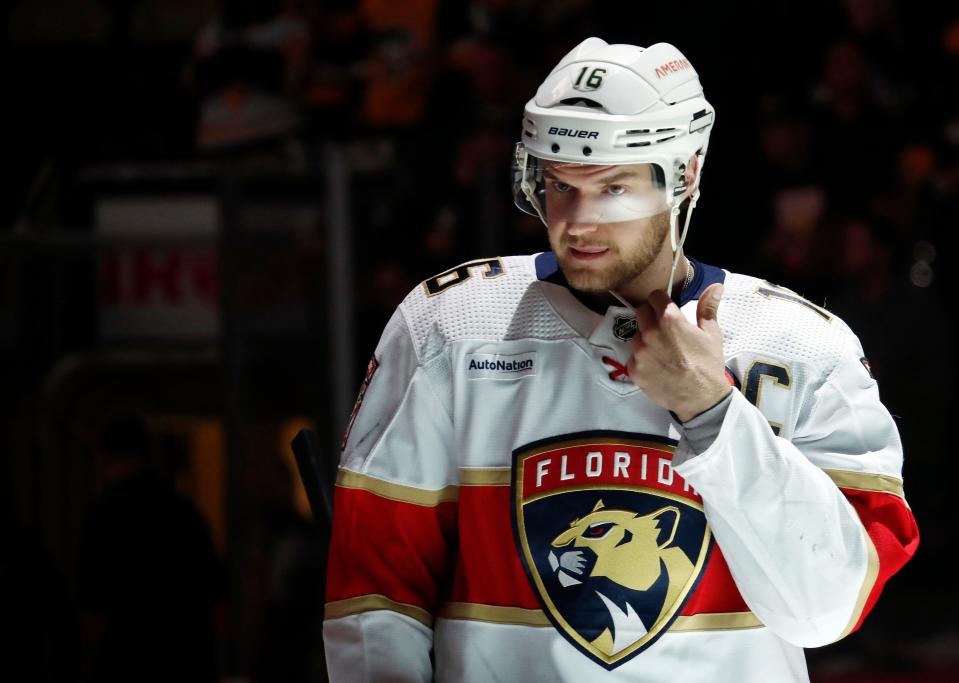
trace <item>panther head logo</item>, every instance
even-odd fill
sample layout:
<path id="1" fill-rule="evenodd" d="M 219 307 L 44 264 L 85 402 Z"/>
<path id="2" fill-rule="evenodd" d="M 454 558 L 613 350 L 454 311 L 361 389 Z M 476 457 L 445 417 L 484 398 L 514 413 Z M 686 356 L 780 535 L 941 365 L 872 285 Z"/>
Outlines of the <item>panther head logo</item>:
<path id="1" fill-rule="evenodd" d="M 645 515 L 621 509 L 607 509 L 600 499 L 588 515 L 572 521 L 567 529 L 552 539 L 548 560 L 559 582 L 565 588 L 593 584 L 595 593 L 609 612 L 609 622 L 591 644 L 609 656 L 617 653 L 645 634 L 669 611 L 685 588 L 694 570 L 693 564 L 682 549 L 673 545 L 682 511 L 676 506 L 666 506 Z M 651 613 L 649 604 L 655 605 Z"/>

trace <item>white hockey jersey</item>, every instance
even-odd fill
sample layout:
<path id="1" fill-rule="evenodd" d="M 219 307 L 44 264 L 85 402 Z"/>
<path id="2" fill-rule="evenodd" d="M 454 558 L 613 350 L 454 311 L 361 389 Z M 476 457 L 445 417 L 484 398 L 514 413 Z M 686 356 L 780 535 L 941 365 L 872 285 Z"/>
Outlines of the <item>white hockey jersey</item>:
<path id="1" fill-rule="evenodd" d="M 695 277 L 683 293 L 680 308 L 694 323 L 698 295 L 712 282 L 725 282 L 718 314 L 729 377 L 737 384 L 716 441 L 697 456 L 669 413 L 648 399 L 625 373 L 636 325 L 629 309 L 610 307 L 603 316 L 582 303 L 566 285 L 552 253 L 472 261 L 426 281 L 400 304 L 379 342 L 347 431 L 336 491 L 324 634 L 329 671 L 333 681 L 498 681 L 775 682 L 808 680 L 802 648 L 829 644 L 857 628 L 887 580 L 914 554 L 919 535 L 903 494 L 901 443 L 855 337 L 842 321 L 786 289 L 694 261 Z"/>

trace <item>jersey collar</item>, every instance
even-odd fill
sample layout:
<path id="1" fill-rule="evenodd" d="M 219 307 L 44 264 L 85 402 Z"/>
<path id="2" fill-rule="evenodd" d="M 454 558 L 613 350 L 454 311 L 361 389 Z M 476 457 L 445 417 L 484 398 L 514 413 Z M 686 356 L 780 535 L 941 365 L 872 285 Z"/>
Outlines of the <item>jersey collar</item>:
<path id="1" fill-rule="evenodd" d="M 600 316 L 604 316 L 609 307 L 599 306 L 593 301 L 571 287 L 560 269 L 555 253 L 550 251 L 538 254 L 535 258 L 536 273 L 538 280 L 565 288 L 579 303 Z M 683 290 L 680 300 L 680 307 L 684 306 L 691 301 L 698 300 L 702 292 L 711 284 L 724 282 L 726 273 L 723 269 L 703 263 L 687 255 L 695 270 L 694 276 L 688 287 Z"/>

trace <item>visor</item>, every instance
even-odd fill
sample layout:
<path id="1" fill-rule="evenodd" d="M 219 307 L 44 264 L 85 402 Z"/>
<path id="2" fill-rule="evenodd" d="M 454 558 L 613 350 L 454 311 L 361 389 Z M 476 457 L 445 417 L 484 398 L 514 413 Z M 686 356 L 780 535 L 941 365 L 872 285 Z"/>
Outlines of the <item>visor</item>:
<path id="1" fill-rule="evenodd" d="M 539 216 L 544 223 L 555 222 L 600 224 L 633 221 L 660 214 L 671 207 L 676 188 L 667 188 L 665 171 L 661 164 L 654 162 L 608 165 L 591 165 L 542 159 L 528 152 L 520 142 L 516 147 L 513 162 L 513 192 L 515 205 L 527 213 Z"/>

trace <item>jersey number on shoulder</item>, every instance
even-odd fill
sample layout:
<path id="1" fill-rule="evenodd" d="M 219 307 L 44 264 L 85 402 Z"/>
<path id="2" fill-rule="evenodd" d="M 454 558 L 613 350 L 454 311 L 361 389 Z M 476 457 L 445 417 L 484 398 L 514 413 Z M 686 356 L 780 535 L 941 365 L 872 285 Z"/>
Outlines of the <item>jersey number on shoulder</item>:
<path id="1" fill-rule="evenodd" d="M 753 405 L 762 410 L 760 404 L 765 380 L 771 380 L 775 386 L 787 389 L 791 389 L 791 377 L 788 367 L 767 361 L 755 361 L 749 366 L 743 387 L 744 396 Z M 779 435 L 783 427 L 782 423 L 768 421 L 775 435 Z"/>
<path id="2" fill-rule="evenodd" d="M 833 317 L 828 311 L 810 302 L 791 290 L 784 287 L 765 282 L 756 289 L 758 293 L 769 298 L 774 298 L 798 304 L 805 307 L 824 318 L 827 322 L 831 322 Z"/>
<path id="3" fill-rule="evenodd" d="M 490 259 L 480 259 L 467 262 L 426 280 L 422 283 L 428 296 L 435 296 L 452 287 L 467 281 L 472 277 L 472 269 L 482 268 L 482 275 L 485 280 L 497 277 L 505 273 L 504 267 L 499 257 Z"/>

